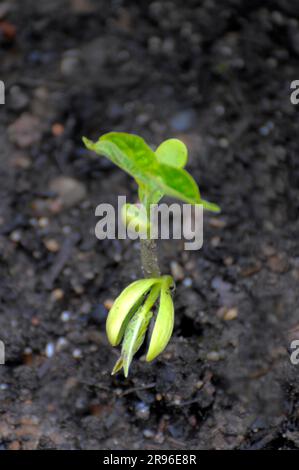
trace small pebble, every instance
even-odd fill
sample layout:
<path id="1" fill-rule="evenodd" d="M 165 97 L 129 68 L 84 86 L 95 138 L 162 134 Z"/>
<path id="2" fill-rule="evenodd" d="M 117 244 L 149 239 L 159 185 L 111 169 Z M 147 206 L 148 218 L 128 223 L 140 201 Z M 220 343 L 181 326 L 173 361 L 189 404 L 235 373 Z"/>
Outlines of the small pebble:
<path id="1" fill-rule="evenodd" d="M 224 313 L 223 318 L 226 321 L 230 321 L 236 319 L 238 316 L 238 309 L 234 307 L 229 309 Z"/>
<path id="2" fill-rule="evenodd" d="M 71 227 L 68 225 L 64 225 L 64 227 L 62 227 L 62 234 L 63 232 L 66 236 L 67 235 L 72 232 L 72 227 Z"/>
<path id="3" fill-rule="evenodd" d="M 180 405 L 182 400 L 180 396 L 176 395 L 175 395 L 173 400 L 173 404 L 177 406 L 178 406 Z"/>
<path id="4" fill-rule="evenodd" d="M 60 176 L 55 178 L 50 182 L 49 189 L 57 194 L 62 203 L 63 207 L 68 208 L 75 206 L 85 198 L 87 193 L 84 184 L 77 180 L 73 178 L 64 176 Z"/>
<path id="5" fill-rule="evenodd" d="M 217 104 L 219 105 L 216 105 L 214 109 L 215 109 L 215 113 L 219 116 L 223 116 L 225 113 L 225 107 L 221 104 Z"/>
<path id="6" fill-rule="evenodd" d="M 73 358 L 78 359 L 80 359 L 82 356 L 82 351 L 78 348 L 77 348 L 73 350 L 72 354 Z"/>
<path id="7" fill-rule="evenodd" d="M 68 322 L 70 320 L 71 316 L 71 312 L 67 311 L 63 311 L 60 317 L 60 319 L 64 322 Z"/>
<path id="8" fill-rule="evenodd" d="M 80 295 L 84 293 L 84 287 L 82 285 L 76 284 L 74 285 L 72 285 L 73 291 L 78 295 Z"/>
<path id="9" fill-rule="evenodd" d="M 183 280 L 183 285 L 186 287 L 191 287 L 193 283 L 192 279 L 188 277 Z"/>
<path id="10" fill-rule="evenodd" d="M 234 262 L 234 261 L 233 257 L 229 256 L 227 257 L 225 257 L 223 261 L 224 261 L 225 266 L 232 266 Z"/>
<path id="11" fill-rule="evenodd" d="M 45 351 L 45 355 L 49 358 L 53 357 L 53 356 L 55 352 L 55 347 L 53 343 L 48 343 L 46 346 Z"/>
<path id="12" fill-rule="evenodd" d="M 154 437 L 154 433 L 153 431 L 149 429 L 145 429 L 143 432 L 144 437 L 148 439 L 152 438 Z"/>
<path id="13" fill-rule="evenodd" d="M 58 123 L 54 123 L 52 126 L 52 132 L 53 136 L 57 137 L 62 135 L 64 132 L 64 126 L 62 124 Z"/>
<path id="14" fill-rule="evenodd" d="M 139 114 L 136 118 L 136 120 L 137 124 L 142 125 L 146 125 L 150 120 L 150 116 L 144 113 Z"/>
<path id="15" fill-rule="evenodd" d="M 74 73 L 74 72 L 78 70 L 78 67 L 80 63 L 80 58 L 79 53 L 78 51 L 74 49 L 75 50 L 69 50 L 64 53 L 60 66 L 61 72 L 65 77 L 71 77 Z"/>
<path id="16" fill-rule="evenodd" d="M 105 308 L 109 311 L 112 308 L 114 301 L 113 299 L 108 299 L 104 300 L 103 304 Z"/>
<path id="17" fill-rule="evenodd" d="M 17 111 L 22 111 L 27 106 L 29 102 L 29 98 L 28 97 L 20 87 L 16 85 L 15 85 L 10 88 L 9 93 L 9 105 L 12 110 Z"/>
<path id="18" fill-rule="evenodd" d="M 282 13 L 276 10 L 272 12 L 271 16 L 274 23 L 280 26 L 284 25 L 286 21 L 284 15 L 283 17 Z"/>
<path id="19" fill-rule="evenodd" d="M 187 271 L 194 271 L 196 268 L 196 262 L 195 264 L 194 260 L 191 260 L 185 263 L 185 267 Z"/>
<path id="20" fill-rule="evenodd" d="M 40 323 L 40 321 L 38 317 L 34 316 L 33 318 L 32 316 L 31 323 L 33 326 L 38 326 Z"/>
<path id="21" fill-rule="evenodd" d="M 219 139 L 219 145 L 220 147 L 225 149 L 229 147 L 229 142 L 227 138 L 223 137 Z"/>
<path id="22" fill-rule="evenodd" d="M 170 267 L 171 273 L 175 281 L 180 281 L 184 279 L 184 271 L 182 267 L 178 262 L 174 261 L 173 260 L 170 264 Z"/>
<path id="23" fill-rule="evenodd" d="M 36 143 L 41 139 L 42 133 L 42 128 L 40 120 L 35 116 L 33 116 L 27 113 L 23 113 L 19 118 L 10 125 L 8 129 L 8 133 L 10 140 L 20 148 L 26 148 Z"/>
<path id="24" fill-rule="evenodd" d="M 10 239 L 14 242 L 16 243 L 20 242 L 21 238 L 21 232 L 18 230 L 13 231 L 10 235 Z"/>
<path id="25" fill-rule="evenodd" d="M 204 383 L 202 380 L 200 380 L 196 383 L 195 387 L 197 387 L 195 388 L 199 390 L 203 387 Z"/>
<path id="26" fill-rule="evenodd" d="M 207 360 L 215 362 L 219 361 L 221 358 L 220 354 L 216 351 L 212 351 L 208 353 L 206 357 L 207 359 Z"/>
<path id="27" fill-rule="evenodd" d="M 85 279 L 89 280 L 93 280 L 95 277 L 95 273 L 92 271 L 87 271 L 86 273 L 85 271 L 83 275 Z"/>
<path id="28" fill-rule="evenodd" d="M 35 249 L 32 253 L 34 258 L 37 259 L 41 259 L 42 257 L 42 253 L 40 251 L 36 250 Z"/>
<path id="29" fill-rule="evenodd" d="M 48 251 L 55 253 L 59 251 L 60 247 L 59 243 L 54 239 L 49 239 L 44 241 L 44 244 Z"/>
<path id="30" fill-rule="evenodd" d="M 44 228 L 48 226 L 49 224 L 49 219 L 45 217 L 42 217 L 38 219 L 38 224 L 40 228 Z"/>
<path id="31" fill-rule="evenodd" d="M 137 417 L 138 418 L 144 420 L 148 420 L 150 415 L 150 409 L 148 405 L 146 403 L 142 402 L 138 402 L 135 406 L 135 414 Z"/>
<path id="32" fill-rule="evenodd" d="M 158 432 L 154 437 L 155 442 L 159 444 L 163 444 L 164 440 L 165 442 L 165 437 L 162 432 Z"/>
<path id="33" fill-rule="evenodd" d="M 3 391 L 7 390 L 8 388 L 8 384 L 4 383 L 1 383 L 0 386 L 0 390 Z"/>
<path id="34" fill-rule="evenodd" d="M 275 273 L 283 273 L 287 272 L 289 268 L 289 264 L 287 256 L 283 253 L 277 253 L 276 255 L 270 256 L 267 262 L 267 264 L 270 270 Z"/>
<path id="35" fill-rule="evenodd" d="M 265 137 L 266 136 L 268 136 L 273 129 L 274 127 L 274 123 L 272 121 L 268 121 L 265 125 L 261 126 L 259 129 L 260 134 Z"/>
<path id="36" fill-rule="evenodd" d="M 220 229 L 225 228 L 226 224 L 226 221 L 218 217 L 212 217 L 210 218 L 209 219 L 209 225 L 214 228 Z"/>
<path id="37" fill-rule="evenodd" d="M 83 303 L 80 309 L 80 314 L 85 315 L 89 314 L 91 310 L 91 306 L 90 302 L 87 301 Z"/>
<path id="38" fill-rule="evenodd" d="M 276 254 L 275 248 L 273 246 L 269 245 L 264 245 L 262 248 L 263 255 L 267 257 L 268 257 L 272 256 Z"/>
<path id="39" fill-rule="evenodd" d="M 211 242 L 211 246 L 215 248 L 219 246 L 221 242 L 221 238 L 218 236 L 214 236 L 213 238 L 212 236 Z"/>
<path id="40" fill-rule="evenodd" d="M 56 199 L 49 202 L 48 201 L 48 206 L 51 213 L 53 214 L 57 214 L 61 212 L 63 208 L 62 202 L 58 199 Z"/>
<path id="41" fill-rule="evenodd" d="M 66 338 L 62 337 L 60 337 L 57 341 L 56 347 L 57 351 L 60 351 L 65 348 L 68 344 L 68 342 Z"/>
<path id="42" fill-rule="evenodd" d="M 52 300 L 57 301 L 62 300 L 64 296 L 64 293 L 62 289 L 58 288 L 56 289 L 55 289 L 51 292 L 51 296 Z"/>

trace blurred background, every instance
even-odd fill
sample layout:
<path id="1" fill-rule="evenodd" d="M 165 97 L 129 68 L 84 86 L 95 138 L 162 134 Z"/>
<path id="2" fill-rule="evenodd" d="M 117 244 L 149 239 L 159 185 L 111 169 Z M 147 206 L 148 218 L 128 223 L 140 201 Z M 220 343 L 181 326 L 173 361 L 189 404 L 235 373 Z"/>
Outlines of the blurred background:
<path id="1" fill-rule="evenodd" d="M 298 367 L 290 363 L 289 350 L 292 339 L 299 339 L 298 298 L 299 266 L 298 217 L 299 201 L 298 108 L 290 102 L 290 83 L 299 78 L 299 5 L 292 1 L 216 0 L 155 1 L 103 0 L 0 1 L 0 79 L 5 83 L 6 101 L 0 108 L 0 338 L 6 345 L 6 366 L 0 366 L 0 449 L 230 449 L 299 448 L 299 394 Z M 82 135 L 94 139 L 111 130 L 138 133 L 154 148 L 165 138 L 180 137 L 189 148 L 188 168 L 198 183 L 204 198 L 219 203 L 223 212 L 218 216 L 205 213 L 203 250 L 185 253 L 179 241 L 160 242 L 163 273 L 171 272 L 177 281 L 175 333 L 168 348 L 153 364 L 145 363 L 142 350 L 132 366 L 130 378 L 109 376 L 118 353 L 109 346 L 105 336 L 105 319 L 116 295 L 131 281 L 140 276 L 138 244 L 129 240 L 99 241 L 94 237 L 95 207 L 102 202 L 115 203 L 118 195 L 126 195 L 132 203 L 137 198 L 134 182 L 104 158 L 92 158 L 81 142 Z"/>

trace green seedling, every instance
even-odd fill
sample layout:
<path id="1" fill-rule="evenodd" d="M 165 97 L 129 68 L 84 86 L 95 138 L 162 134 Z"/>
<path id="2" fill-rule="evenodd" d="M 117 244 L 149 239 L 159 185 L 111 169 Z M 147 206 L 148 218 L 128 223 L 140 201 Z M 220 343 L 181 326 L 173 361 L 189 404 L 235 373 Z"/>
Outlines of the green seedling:
<path id="1" fill-rule="evenodd" d="M 140 237 L 141 249 L 141 262 L 145 278 L 136 281 L 129 285 L 116 299 L 108 315 L 106 325 L 107 336 L 112 346 L 118 346 L 122 341 L 121 355 L 113 368 L 112 375 L 123 369 L 127 378 L 133 357 L 141 346 L 151 322 L 154 322 L 148 350 L 146 356 L 146 361 L 151 362 L 165 349 L 172 335 L 174 323 L 174 306 L 172 298 L 174 282 L 171 276 L 161 276 L 158 261 L 156 242 L 150 238 L 150 209 L 152 204 L 157 204 L 165 194 L 191 204 L 202 204 L 205 209 L 215 212 L 220 212 L 219 207 L 215 204 L 202 199 L 196 182 L 184 168 L 187 162 L 188 154 L 185 144 L 177 139 L 171 139 L 164 141 L 154 152 L 142 138 L 132 134 L 112 132 L 101 136 L 95 143 L 84 137 L 83 142 L 88 149 L 108 158 L 115 164 L 134 178 L 138 186 L 138 193 L 140 204 L 126 204 L 122 209 L 122 218 L 126 225 L 133 223 L 137 232 L 144 235 Z"/>

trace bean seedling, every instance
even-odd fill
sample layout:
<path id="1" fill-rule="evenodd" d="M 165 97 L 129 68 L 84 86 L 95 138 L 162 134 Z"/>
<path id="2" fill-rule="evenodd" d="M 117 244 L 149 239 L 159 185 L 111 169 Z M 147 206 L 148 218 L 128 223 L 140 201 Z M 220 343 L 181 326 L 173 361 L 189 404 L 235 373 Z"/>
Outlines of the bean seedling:
<path id="1" fill-rule="evenodd" d="M 132 283 L 118 296 L 109 312 L 106 323 L 107 336 L 112 346 L 117 346 L 122 342 L 121 355 L 113 368 L 112 375 L 122 369 L 127 378 L 133 357 L 142 344 L 151 320 L 155 319 L 146 359 L 152 362 L 166 347 L 172 334 L 174 323 L 174 307 L 172 297 L 174 282 L 171 276 L 167 275 L 162 276 L 159 269 L 156 241 L 150 238 L 150 206 L 158 203 L 164 195 L 170 196 L 193 205 L 202 204 L 205 209 L 215 212 L 220 210 L 217 205 L 201 199 L 199 189 L 194 179 L 184 168 L 187 162 L 188 154 L 185 144 L 177 139 L 167 139 L 154 152 L 142 138 L 132 134 L 113 132 L 103 135 L 95 143 L 84 137 L 83 142 L 88 149 L 106 157 L 123 170 L 133 177 L 138 186 L 138 194 L 140 205 L 127 204 L 124 206 L 123 217 L 126 223 L 133 219 L 139 225 L 141 249 L 141 261 L 144 277 Z"/>

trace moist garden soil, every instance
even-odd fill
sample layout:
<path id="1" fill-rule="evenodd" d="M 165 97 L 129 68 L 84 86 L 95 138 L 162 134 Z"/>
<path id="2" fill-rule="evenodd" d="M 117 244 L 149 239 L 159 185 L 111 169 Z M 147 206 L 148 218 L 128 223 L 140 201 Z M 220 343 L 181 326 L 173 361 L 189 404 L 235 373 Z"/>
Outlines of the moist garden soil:
<path id="1" fill-rule="evenodd" d="M 90 0 L 48 1 L 23 0 L 0 3 L 0 78 L 6 84 L 6 104 L 0 106 L 0 203 L 0 337 L 6 346 L 6 364 L 0 367 L 0 444 L 2 449 L 288 449 L 299 448 L 299 367 L 290 363 L 290 341 L 299 338 L 299 270 L 298 211 L 299 203 L 298 110 L 290 101 L 290 82 L 299 78 L 299 5 L 290 1 L 191 1 L 94 1 Z M 119 353 L 108 344 L 105 334 L 105 320 L 112 301 L 125 286 L 141 275 L 137 241 L 95 239 L 95 207 L 102 202 L 116 204 L 118 195 L 126 195 L 131 202 L 136 200 L 135 182 L 103 158 L 93 158 L 80 142 L 83 134 L 93 139 L 110 130 L 133 132 L 143 136 L 154 148 L 165 138 L 180 137 L 189 148 L 188 169 L 198 182 L 203 196 L 223 207 L 220 216 L 204 213 L 204 247 L 198 251 L 184 251 L 183 241 L 163 241 L 159 242 L 162 271 L 176 276 L 175 331 L 168 348 L 153 364 L 144 362 L 144 347 L 132 365 L 129 378 L 109 375 Z"/>

